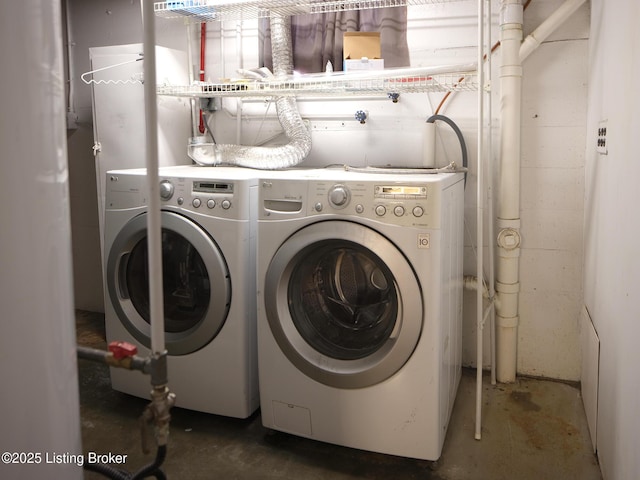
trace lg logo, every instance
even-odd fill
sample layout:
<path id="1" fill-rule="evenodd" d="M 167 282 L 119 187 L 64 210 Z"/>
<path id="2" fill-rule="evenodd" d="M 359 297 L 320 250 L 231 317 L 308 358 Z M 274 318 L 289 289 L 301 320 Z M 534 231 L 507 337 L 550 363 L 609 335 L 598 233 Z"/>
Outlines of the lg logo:
<path id="1" fill-rule="evenodd" d="M 418 234 L 418 248 L 421 249 L 426 249 L 430 248 L 430 238 L 428 233 L 424 233 L 422 234 Z"/>

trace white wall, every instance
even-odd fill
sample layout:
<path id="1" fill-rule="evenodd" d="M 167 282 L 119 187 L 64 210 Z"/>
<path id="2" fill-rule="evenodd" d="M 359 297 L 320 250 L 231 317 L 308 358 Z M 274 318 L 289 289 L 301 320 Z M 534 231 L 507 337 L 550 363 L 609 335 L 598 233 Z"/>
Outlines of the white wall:
<path id="1" fill-rule="evenodd" d="M 522 209 L 522 282 L 518 373 L 574 380 L 579 380 L 580 364 L 578 317 L 582 303 L 581 270 L 582 246 L 584 136 L 586 117 L 586 69 L 589 8 L 585 5 L 538 49 L 524 64 Z M 300 109 L 312 124 L 314 148 L 306 165 L 321 165 L 332 163 L 378 164 L 382 162 L 396 165 L 419 161 L 421 123 L 432 113 L 442 97 L 440 93 L 403 95 L 397 105 L 386 99 L 372 100 L 352 98 L 347 101 L 300 101 Z M 410 7 L 409 36 L 412 65 L 437 65 L 447 63 L 465 63 L 476 59 L 476 1 Z M 233 77 L 237 67 L 251 68 L 257 66 L 257 22 L 245 21 L 240 31 L 234 22 L 208 25 L 207 78 L 214 81 L 221 77 Z M 451 96 L 443 111 L 461 127 L 468 145 L 470 166 L 465 206 L 466 233 L 465 274 L 475 275 L 476 263 L 474 251 L 476 223 L 476 92 L 464 92 Z M 105 25 L 104 2 L 74 0 L 73 24 L 90 22 L 76 41 L 76 51 L 107 42 L 126 43 L 137 41 L 137 21 L 132 21 L 138 2 L 108 2 L 131 11 L 117 26 L 109 20 L 115 13 L 115 6 Z M 263 140 L 281 130 L 274 118 L 274 109 L 261 102 L 248 102 L 243 105 L 244 120 L 238 140 L 235 119 L 236 99 L 225 99 L 223 111 L 216 113 L 216 141 L 251 144 Z M 465 307 L 463 359 L 466 365 L 475 365 L 475 293 L 465 292 Z M 561 4 L 561 0 L 535 0 L 525 12 L 525 35 Z M 439 125 L 441 140 L 436 146 L 440 165 L 460 158 L 458 141 L 446 125 Z M 499 88 L 496 51 L 493 76 L 494 118 L 498 115 L 497 96 Z M 363 127 L 352 116 L 357 109 L 369 110 L 370 118 Z M 494 19 L 497 24 L 499 0 L 493 2 Z M 101 303 L 102 297 L 96 285 L 90 287 Z M 367 144 L 367 137 L 377 139 L 376 149 Z M 89 227 L 96 232 L 97 221 Z M 495 242 L 485 237 L 485 245 Z M 84 100 L 81 107 L 91 106 Z"/>
<path id="2" fill-rule="evenodd" d="M 640 130 L 640 96 L 634 81 L 640 77 L 640 39 L 637 28 L 640 6 L 636 0 L 592 0 L 591 39 L 589 55 L 589 107 L 587 129 L 586 167 L 585 250 L 584 279 L 585 303 L 600 339 L 600 365 L 597 434 L 598 457 L 605 480 L 640 478 L 640 457 L 638 453 L 640 425 L 637 404 L 640 393 L 640 377 L 638 373 L 640 354 L 637 341 L 640 336 L 640 297 L 637 292 L 640 281 L 640 261 L 637 253 L 637 237 L 640 232 L 640 215 L 636 212 L 640 197 L 637 180 L 640 176 L 637 141 Z M 599 121 L 607 119 L 608 156 L 600 156 L 595 151 L 595 140 Z"/>
<path id="3" fill-rule="evenodd" d="M 84 471 L 75 463 L 47 465 L 46 455 L 55 452 L 82 455 L 71 266 L 71 229 L 70 225 L 67 154 L 65 139 L 65 114 L 60 5 L 57 0 L 26 0 L 0 3 L 0 42 L 5 46 L 0 53 L 0 63 L 4 65 L 0 103 L 0 197 L 2 201 L 0 212 L 0 304 L 2 308 L 0 343 L 0 426 L 0 452 L 18 452 L 23 459 L 13 463 L 7 462 L 5 453 L 0 468 L 0 478 L 49 478 L 82 479 Z M 30 462 L 25 462 L 23 457 L 31 454 Z"/>
<path id="4" fill-rule="evenodd" d="M 584 152 L 587 102 L 587 60 L 589 29 L 589 1 L 582 7 L 524 61 L 523 68 L 521 204 L 522 233 L 521 266 L 520 323 L 518 330 L 518 373 L 530 375 L 575 380 L 580 378 L 579 322 L 582 300 L 582 256 Z M 529 34 L 563 2 L 559 0 L 535 0 L 525 11 L 524 35 Z"/>
<path id="5" fill-rule="evenodd" d="M 582 274 L 583 184 L 587 81 L 587 50 L 590 8 L 587 2 L 526 59 L 523 65 L 521 196 L 521 276 L 517 356 L 517 373 L 521 374 L 568 380 L 580 380 L 579 322 L 582 300 Z M 463 360 L 466 365 L 475 365 L 476 345 L 475 292 L 465 292 Z M 524 36 L 528 35 L 562 4 L 562 0 L 536 0 L 524 11 Z M 465 220 L 468 234 L 465 261 L 465 274 L 475 275 L 475 193 L 467 191 Z M 499 72 L 500 48 L 493 55 L 494 117 L 499 114 Z M 490 366 L 488 328 L 484 333 L 484 366 Z M 498 179 L 499 172 L 498 143 L 494 140 L 494 179 Z M 495 239 L 488 239 L 485 226 L 485 245 L 495 245 Z M 499 119 L 495 119 L 494 129 L 499 129 Z M 495 2 L 494 11 L 499 11 L 499 2 Z M 496 202 L 497 190 L 492 193 Z"/>

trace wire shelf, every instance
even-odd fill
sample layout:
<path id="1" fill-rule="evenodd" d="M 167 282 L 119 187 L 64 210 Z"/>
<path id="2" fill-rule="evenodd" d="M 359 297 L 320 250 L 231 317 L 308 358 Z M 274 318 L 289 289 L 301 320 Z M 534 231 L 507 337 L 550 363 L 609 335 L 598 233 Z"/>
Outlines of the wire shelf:
<path id="1" fill-rule="evenodd" d="M 252 81 L 241 81 L 226 83 L 198 83 L 188 86 L 158 85 L 158 95 L 192 97 L 242 97 L 246 98 L 257 97 L 300 96 L 334 96 L 338 97 L 401 93 L 442 92 L 455 91 L 478 91 L 478 85 L 476 71 L 469 69 L 457 71 L 441 72 L 433 68 L 422 68 L 390 69 L 365 74 L 336 72 L 332 74 L 317 74 L 296 76 L 286 80 Z"/>
<path id="2" fill-rule="evenodd" d="M 184 18 L 190 23 L 236 20 L 244 20 L 269 17 L 274 14 L 282 16 L 291 16 L 303 14 L 314 14 L 367 9 L 450 3 L 463 0 L 332 0 L 328 1 L 264 0 L 180 0 L 154 3 L 154 11 L 157 16 L 165 18 Z"/>

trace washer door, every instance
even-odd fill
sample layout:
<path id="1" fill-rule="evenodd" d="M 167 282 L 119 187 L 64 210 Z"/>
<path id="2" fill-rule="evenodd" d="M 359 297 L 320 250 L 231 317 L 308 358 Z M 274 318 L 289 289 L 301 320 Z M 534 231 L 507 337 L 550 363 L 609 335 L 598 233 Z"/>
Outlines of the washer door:
<path id="1" fill-rule="evenodd" d="M 313 224 L 298 231 L 284 242 L 274 256 L 267 271 L 265 286 L 265 307 L 269 326 L 281 350 L 294 365 L 312 379 L 336 388 L 361 388 L 381 382 L 396 373 L 408 360 L 416 347 L 422 329 L 423 309 L 420 285 L 411 265 L 394 244 L 377 232 L 360 224 L 343 221 L 326 221 Z"/>
<path id="2" fill-rule="evenodd" d="M 230 305 L 231 289 L 228 267 L 218 246 L 202 228 L 187 218 L 175 213 L 163 211 L 161 215 L 162 225 L 163 288 L 166 348 L 170 355 L 181 355 L 193 352 L 207 345 L 217 334 L 225 322 Z M 147 246 L 147 213 L 132 218 L 117 235 L 109 253 L 107 264 L 107 285 L 111 301 L 120 320 L 133 337 L 145 346 L 150 348 L 150 318 Z"/>

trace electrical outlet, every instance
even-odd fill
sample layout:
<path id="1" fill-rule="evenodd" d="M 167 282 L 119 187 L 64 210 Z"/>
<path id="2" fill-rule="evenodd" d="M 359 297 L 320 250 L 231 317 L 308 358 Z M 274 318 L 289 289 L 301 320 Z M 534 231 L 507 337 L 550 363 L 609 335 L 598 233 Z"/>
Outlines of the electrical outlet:
<path id="1" fill-rule="evenodd" d="M 604 120 L 599 122 L 598 126 L 597 139 L 597 143 L 596 148 L 598 153 L 602 155 L 607 155 L 608 153 L 607 127 L 608 120 Z"/>

